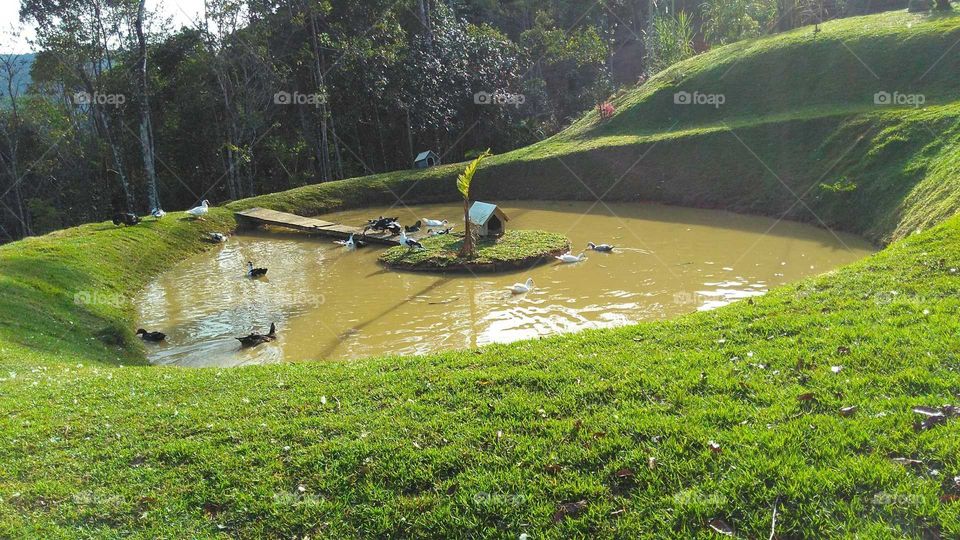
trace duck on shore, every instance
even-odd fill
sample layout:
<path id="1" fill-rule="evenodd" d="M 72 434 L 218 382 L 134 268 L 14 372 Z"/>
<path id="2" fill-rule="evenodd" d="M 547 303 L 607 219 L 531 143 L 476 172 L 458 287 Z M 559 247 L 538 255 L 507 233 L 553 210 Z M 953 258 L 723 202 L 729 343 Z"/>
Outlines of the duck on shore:
<path id="1" fill-rule="evenodd" d="M 419 242 L 412 238 L 407 237 L 405 233 L 401 233 L 400 242 L 401 245 L 405 246 L 409 249 L 423 249 L 423 245 Z"/>
<path id="2" fill-rule="evenodd" d="M 430 228 L 437 228 L 444 227 L 448 224 L 448 220 L 440 220 L 430 219 L 424 218 L 422 221 L 424 225 Z"/>
<path id="3" fill-rule="evenodd" d="M 135 214 L 131 213 L 118 213 L 114 215 L 112 220 L 113 224 L 117 226 L 122 225 L 131 226 L 136 225 L 141 222 L 141 218 Z"/>
<path id="4" fill-rule="evenodd" d="M 203 200 L 199 206 L 190 209 L 186 211 L 187 215 L 192 217 L 197 220 L 204 221 L 203 217 L 209 212 L 209 200 Z"/>

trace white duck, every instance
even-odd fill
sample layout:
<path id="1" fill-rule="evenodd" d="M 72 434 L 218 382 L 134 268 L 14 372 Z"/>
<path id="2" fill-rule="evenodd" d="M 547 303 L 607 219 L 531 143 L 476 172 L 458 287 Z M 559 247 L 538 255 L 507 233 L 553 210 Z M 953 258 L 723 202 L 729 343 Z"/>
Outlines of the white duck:
<path id="1" fill-rule="evenodd" d="M 516 283 L 510 287 L 510 291 L 514 294 L 521 294 L 526 293 L 530 291 L 534 288 L 534 282 L 532 278 L 528 278 L 525 283 Z"/>
<path id="2" fill-rule="evenodd" d="M 438 220 L 424 218 L 422 224 L 430 228 L 437 228 L 444 227 L 448 224 L 448 220 Z"/>
<path id="3" fill-rule="evenodd" d="M 558 260 L 563 263 L 575 263 L 580 262 L 586 259 L 583 253 L 576 256 L 569 252 L 565 253 L 565 254 L 555 257 Z"/>
<path id="4" fill-rule="evenodd" d="M 337 244 L 345 247 L 348 249 L 354 249 L 366 246 L 365 242 L 361 240 L 355 240 L 354 238 L 355 234 L 351 234 L 347 240 L 339 240 L 334 242 Z"/>
<path id="5" fill-rule="evenodd" d="M 353 233 L 347 240 L 338 240 L 334 242 L 334 243 L 345 247 L 349 249 L 354 249 L 356 246 Z"/>
<path id="6" fill-rule="evenodd" d="M 158 220 L 162 218 L 166 215 L 166 213 L 163 209 L 158 207 L 159 208 L 156 208 L 151 211 L 151 215 Z"/>
<path id="7" fill-rule="evenodd" d="M 186 214 L 195 218 L 202 221 L 204 216 L 209 212 L 209 200 L 203 200 L 200 206 L 192 208 L 186 211 Z"/>

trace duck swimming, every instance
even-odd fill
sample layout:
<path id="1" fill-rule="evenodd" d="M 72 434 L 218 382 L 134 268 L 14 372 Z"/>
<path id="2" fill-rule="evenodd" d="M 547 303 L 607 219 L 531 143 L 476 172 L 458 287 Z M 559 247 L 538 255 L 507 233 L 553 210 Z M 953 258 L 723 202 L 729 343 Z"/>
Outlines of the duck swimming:
<path id="1" fill-rule="evenodd" d="M 266 275 L 268 268 L 255 268 L 252 262 L 248 262 L 248 267 L 247 276 L 251 278 L 257 278 Z"/>
<path id="2" fill-rule="evenodd" d="M 227 241 L 227 237 L 225 234 L 216 232 L 210 232 L 206 238 L 209 242 L 216 243 L 222 243 Z"/>
<path id="3" fill-rule="evenodd" d="M 140 337 L 142 340 L 152 342 L 161 342 L 165 340 L 166 336 L 163 332 L 149 332 L 141 328 L 136 331 L 136 335 Z"/>
<path id="4" fill-rule="evenodd" d="M 353 233 L 347 240 L 339 240 L 334 242 L 337 244 L 345 247 L 348 249 L 353 249 L 365 247 L 367 243 L 362 240 L 355 240 Z"/>
<path id="5" fill-rule="evenodd" d="M 609 244 L 601 244 L 597 245 L 592 242 L 588 242 L 588 248 L 598 252 L 606 252 L 608 253 L 614 251 L 614 246 Z"/>
<path id="6" fill-rule="evenodd" d="M 575 263 L 580 262 L 586 259 L 586 258 L 582 252 L 580 255 L 575 256 L 568 252 L 562 255 L 554 257 L 561 262 L 566 264 L 571 263 Z"/>
<path id="7" fill-rule="evenodd" d="M 516 283 L 510 287 L 510 291 L 514 294 L 521 294 L 526 293 L 532 290 L 534 286 L 534 282 L 532 278 L 528 278 L 525 283 Z"/>
<path id="8" fill-rule="evenodd" d="M 276 340 L 276 330 L 275 323 L 272 323 L 269 330 L 268 334 L 264 335 L 256 333 L 255 332 L 243 337 L 235 338 L 241 343 L 242 347 L 252 347 Z"/>
<path id="9" fill-rule="evenodd" d="M 121 225 L 132 226 L 137 224 L 141 222 L 141 218 L 133 213 L 118 213 L 114 215 L 112 220 L 113 224 L 117 226 Z"/>

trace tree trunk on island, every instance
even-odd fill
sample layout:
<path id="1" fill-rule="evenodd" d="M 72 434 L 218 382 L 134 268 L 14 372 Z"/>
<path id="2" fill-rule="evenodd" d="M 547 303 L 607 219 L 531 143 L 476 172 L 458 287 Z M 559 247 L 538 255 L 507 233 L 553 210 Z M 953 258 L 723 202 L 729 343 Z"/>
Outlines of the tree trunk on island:
<path id="1" fill-rule="evenodd" d="M 461 257 L 465 257 L 467 258 L 472 257 L 474 248 L 472 234 L 471 225 L 469 217 L 469 211 L 470 205 L 468 199 L 464 199 L 464 238 L 460 254 Z"/>

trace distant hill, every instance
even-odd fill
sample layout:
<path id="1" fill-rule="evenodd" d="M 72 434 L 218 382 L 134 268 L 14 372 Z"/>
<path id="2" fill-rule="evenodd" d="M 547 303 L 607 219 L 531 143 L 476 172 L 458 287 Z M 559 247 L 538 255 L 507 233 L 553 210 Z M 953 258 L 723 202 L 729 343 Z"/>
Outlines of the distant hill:
<path id="1" fill-rule="evenodd" d="M 25 93 L 31 82 L 30 71 L 32 65 L 36 57 L 36 53 L 27 53 L 23 54 L 5 54 L 1 55 L 5 60 L 9 58 L 19 66 L 19 72 L 15 80 L 18 92 L 21 94 Z M 2 82 L 2 86 L 0 92 L 6 98 L 6 86 L 5 73 L 0 73 L 0 82 Z"/>

